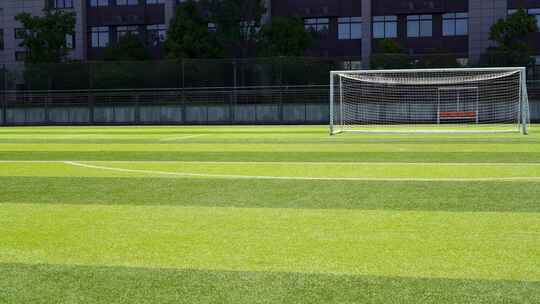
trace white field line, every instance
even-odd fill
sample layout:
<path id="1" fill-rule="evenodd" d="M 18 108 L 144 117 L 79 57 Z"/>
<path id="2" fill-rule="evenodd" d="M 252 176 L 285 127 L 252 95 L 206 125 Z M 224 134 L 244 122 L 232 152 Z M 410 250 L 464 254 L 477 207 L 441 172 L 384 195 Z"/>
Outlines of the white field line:
<path id="1" fill-rule="evenodd" d="M 196 138 L 208 135 L 206 134 L 199 134 L 197 135 L 191 135 L 176 137 L 168 137 L 160 139 L 160 141 L 170 141 L 183 140 L 187 139 Z"/>
<path id="2" fill-rule="evenodd" d="M 65 164 L 78 167 L 127 173 L 150 174 L 183 177 L 198 177 L 209 178 L 232 179 L 246 179 L 269 180 L 300 180 L 323 181 L 412 181 L 445 181 L 449 182 L 494 181 L 523 181 L 540 182 L 540 177 L 497 177 L 475 178 L 389 178 L 367 177 L 307 177 L 285 176 L 259 176 L 239 175 L 217 174 L 193 173 L 173 172 L 150 170 L 129 169 L 92 165 L 76 162 L 64 162 Z"/>
<path id="3" fill-rule="evenodd" d="M 260 165 L 306 165 L 310 166 L 323 165 L 340 165 L 373 166 L 394 166 L 392 165 L 403 166 L 540 166 L 540 163 L 445 163 L 423 162 L 285 162 L 277 161 L 273 162 L 265 161 L 260 162 L 254 161 L 178 161 L 172 160 L 168 161 L 146 160 L 130 160 L 126 161 L 118 160 L 111 161 L 101 160 L 84 160 L 84 162 L 101 163 L 116 163 L 123 164 L 136 163 L 159 164 L 224 164 L 222 165 L 233 164 Z M 22 163 L 22 164 L 26 163 L 30 164 L 35 163 L 53 163 L 79 162 L 82 160 L 0 160 L 0 164 L 5 163 Z"/>

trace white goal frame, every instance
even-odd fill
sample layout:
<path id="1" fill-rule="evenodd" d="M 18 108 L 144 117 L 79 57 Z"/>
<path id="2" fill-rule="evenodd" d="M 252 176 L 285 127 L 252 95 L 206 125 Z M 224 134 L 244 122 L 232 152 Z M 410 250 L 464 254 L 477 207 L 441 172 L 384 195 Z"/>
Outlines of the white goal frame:
<path id="1" fill-rule="evenodd" d="M 526 67 L 503 67 L 501 68 L 458 68 L 436 69 L 403 69 L 381 70 L 356 70 L 330 71 L 330 134 L 333 135 L 347 132 L 354 133 L 445 133 L 449 134 L 456 133 L 509 133 L 513 132 L 527 134 L 530 120 L 529 105 L 526 81 Z M 396 122 L 392 124 L 393 128 L 388 128 L 388 124 L 372 125 L 368 127 L 361 126 L 350 126 L 344 123 L 344 81 L 358 81 L 360 86 L 362 82 L 359 78 L 368 75 L 383 77 L 388 74 L 433 73 L 453 75 L 451 73 L 465 73 L 495 73 L 499 72 L 503 75 L 518 77 L 516 74 L 519 73 L 519 86 L 515 84 L 515 97 L 520 99 L 515 101 L 516 113 L 511 112 L 513 120 L 510 128 L 482 128 L 478 127 L 449 129 L 443 127 L 441 118 L 450 120 L 452 117 L 445 118 L 441 117 L 441 91 L 455 90 L 460 91 L 476 91 L 475 110 L 465 113 L 463 117 L 454 117 L 455 120 L 468 121 L 469 125 L 475 124 L 480 127 L 480 93 L 478 87 L 465 82 L 437 88 L 436 99 L 436 119 L 431 127 L 422 127 L 413 121 L 409 124 Z M 377 84 L 391 87 L 392 83 L 377 82 Z M 481 126 L 489 126 L 490 122 L 483 122 Z M 361 87 L 359 93 L 355 91 L 349 94 L 362 94 Z M 425 86 L 437 84 L 424 83 Z M 404 128 L 411 125 L 415 128 Z M 400 124 L 405 127 L 400 130 Z M 393 83 L 398 86 L 402 83 Z M 385 101 L 378 100 L 381 104 Z"/>

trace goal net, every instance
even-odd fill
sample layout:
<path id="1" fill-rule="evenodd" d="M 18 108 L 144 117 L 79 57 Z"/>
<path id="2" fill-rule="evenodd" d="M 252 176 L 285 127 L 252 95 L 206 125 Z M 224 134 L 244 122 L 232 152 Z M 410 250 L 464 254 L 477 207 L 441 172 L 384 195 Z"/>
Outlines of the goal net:
<path id="1" fill-rule="evenodd" d="M 479 68 L 475 69 L 374 70 L 348 71 L 331 71 L 330 96 L 330 134 L 337 134 L 342 132 L 421 133 L 471 133 L 520 132 L 528 134 L 529 114 L 525 68 Z"/>

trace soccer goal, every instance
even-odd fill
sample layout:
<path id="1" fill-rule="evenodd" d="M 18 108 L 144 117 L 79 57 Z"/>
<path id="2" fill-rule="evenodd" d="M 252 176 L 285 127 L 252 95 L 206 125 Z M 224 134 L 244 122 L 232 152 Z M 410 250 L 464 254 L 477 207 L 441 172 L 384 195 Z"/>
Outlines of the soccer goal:
<path id="1" fill-rule="evenodd" d="M 376 70 L 340 71 L 331 71 L 330 90 L 330 133 L 335 134 L 344 132 L 415 133 L 484 133 L 515 132 L 528 133 L 529 113 L 525 68 L 476 68 L 464 69 L 455 69 Z"/>

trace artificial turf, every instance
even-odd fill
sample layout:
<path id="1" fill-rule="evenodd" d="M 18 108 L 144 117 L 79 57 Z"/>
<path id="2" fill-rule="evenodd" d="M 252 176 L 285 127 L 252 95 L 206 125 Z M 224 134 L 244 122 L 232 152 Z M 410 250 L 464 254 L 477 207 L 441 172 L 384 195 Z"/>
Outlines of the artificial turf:
<path id="1" fill-rule="evenodd" d="M 349 135 L 329 137 L 324 127 L 52 127 L 47 128 L 0 128 L 0 303 L 457 303 L 535 303 L 540 301 L 540 162 L 540 129 L 533 127 L 529 137 L 516 134 L 480 135 Z"/>

